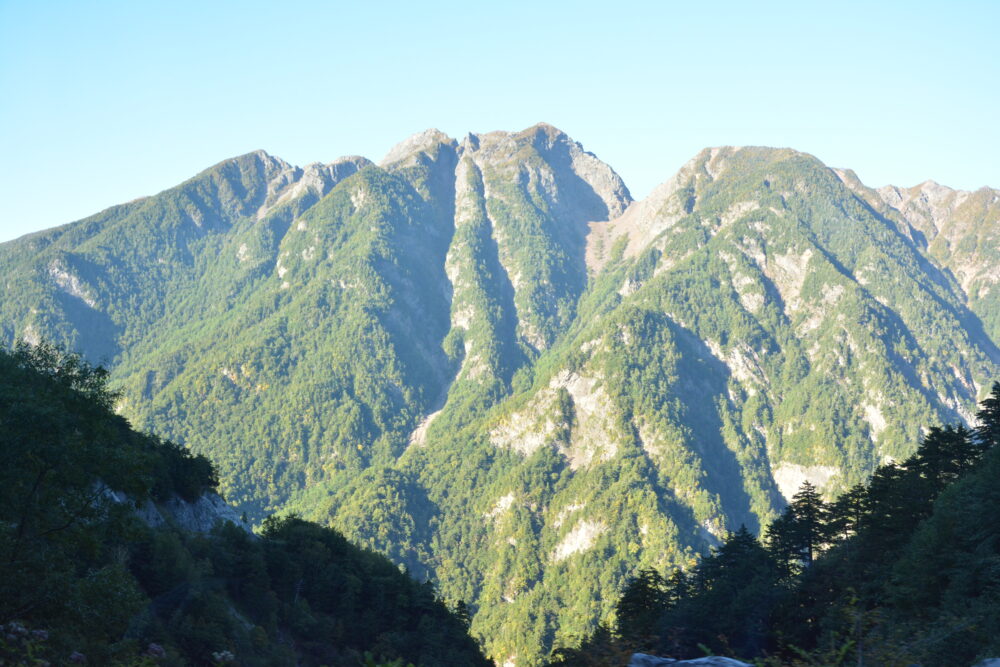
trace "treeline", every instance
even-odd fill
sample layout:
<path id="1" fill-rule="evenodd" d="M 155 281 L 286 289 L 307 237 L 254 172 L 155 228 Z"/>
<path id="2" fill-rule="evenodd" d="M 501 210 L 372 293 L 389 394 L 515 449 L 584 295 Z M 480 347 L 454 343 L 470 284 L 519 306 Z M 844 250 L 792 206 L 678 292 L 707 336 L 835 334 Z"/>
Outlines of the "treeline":
<path id="1" fill-rule="evenodd" d="M 688 572 L 677 570 L 666 576 L 645 569 L 630 581 L 618 603 L 615 627 L 601 626 L 579 646 L 555 650 L 550 665 L 620 665 L 632 651 L 643 651 L 678 658 L 694 658 L 708 652 L 755 660 L 767 665 L 968 665 L 983 657 L 1000 655 L 1000 466 L 1000 383 L 996 383 L 978 413 L 979 427 L 950 426 L 930 428 L 911 458 L 879 467 L 867 485 L 856 485 L 832 502 L 826 502 L 807 481 L 760 539 L 741 527 Z"/>
<path id="2" fill-rule="evenodd" d="M 195 665 L 316 665 L 409 664 L 451 666 L 490 665 L 468 633 L 468 613 L 461 604 L 454 613 L 436 596 L 432 586 L 409 579 L 384 557 L 356 547 L 335 531 L 291 517 L 267 520 L 259 536 L 228 522 L 208 534 L 189 533 L 171 521 L 155 528 L 140 520 L 136 507 L 177 498 L 193 501 L 217 487 L 216 471 L 208 460 L 170 442 L 134 430 L 113 410 L 117 396 L 107 388 L 105 371 L 50 345 L 22 345 L 0 352 L 0 664 Z"/>

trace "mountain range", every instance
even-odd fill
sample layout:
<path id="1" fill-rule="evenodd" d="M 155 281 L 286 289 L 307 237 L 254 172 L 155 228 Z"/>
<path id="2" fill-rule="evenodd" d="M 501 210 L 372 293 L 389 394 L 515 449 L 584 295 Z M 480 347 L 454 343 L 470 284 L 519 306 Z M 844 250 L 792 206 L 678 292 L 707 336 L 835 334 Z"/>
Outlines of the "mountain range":
<path id="1" fill-rule="evenodd" d="M 472 627 L 499 665 L 536 665 L 556 646 L 571 644 L 610 616 L 623 581 L 640 568 L 684 567 L 741 524 L 756 532 L 775 518 L 804 480 L 831 496 L 867 478 L 879 464 L 910 456 L 930 423 L 968 423 L 1000 367 L 1000 190 L 957 191 L 929 181 L 911 188 L 865 186 L 856 175 L 789 148 L 723 147 L 703 150 L 643 200 L 636 202 L 614 170 L 553 126 L 541 124 L 518 133 L 470 134 L 459 141 L 431 129 L 399 143 L 378 165 L 358 156 L 298 168 L 260 150 L 223 162 L 160 194 L 113 207 L 86 219 L 0 245 L 0 341 L 58 342 L 111 369 L 120 414 L 217 462 L 226 498 L 252 519 L 290 511 L 335 527 L 360 544 L 379 551 L 474 612 Z"/>

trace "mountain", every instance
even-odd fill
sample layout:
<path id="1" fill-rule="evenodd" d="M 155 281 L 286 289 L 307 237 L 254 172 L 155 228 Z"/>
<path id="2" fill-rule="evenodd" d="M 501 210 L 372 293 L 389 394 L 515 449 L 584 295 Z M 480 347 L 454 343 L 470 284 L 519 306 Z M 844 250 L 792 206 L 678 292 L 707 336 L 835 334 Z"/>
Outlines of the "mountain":
<path id="1" fill-rule="evenodd" d="M 995 341 L 1000 335 L 997 284 L 1000 280 L 1000 256 L 997 251 L 1000 246 L 1000 191 L 984 187 L 974 192 L 957 191 L 930 181 L 908 189 L 889 186 L 873 191 L 864 188 L 853 174 L 845 174 L 845 181 L 868 202 L 897 223 L 902 231 L 926 254 L 938 264 L 950 271 L 958 282 L 970 308 L 982 319 L 989 335 Z"/>
<path id="2" fill-rule="evenodd" d="M 465 612 L 449 610 L 435 595 L 432 587 L 403 575 L 387 558 L 358 548 L 335 531 L 294 518 L 269 519 L 255 536 L 213 491 L 218 483 L 212 463 L 177 445 L 134 429 L 111 409 L 116 396 L 107 389 L 107 373 L 49 345 L 31 346 L 21 343 L 12 350 L 0 348 L 0 514 L 0 660 L 3 664 L 334 665 L 383 664 L 413 664 L 461 667 L 492 664 L 469 635 Z"/>
<path id="3" fill-rule="evenodd" d="M 784 148 L 707 148 L 643 200 L 635 202 L 615 172 L 558 129 L 542 124 L 517 133 L 471 134 L 459 141 L 431 129 L 398 144 L 379 165 L 357 157 L 298 169 L 260 151 L 221 163 L 175 188 L 66 226 L 0 245 L 1 336 L 59 341 L 109 365 L 123 415 L 217 461 L 225 496 L 254 518 L 283 509 L 332 525 L 363 545 L 381 551 L 475 611 L 472 627 L 499 663 L 533 665 L 552 646 L 573 644 L 611 613 L 623 580 L 638 568 L 685 565 L 742 523 L 756 531 L 772 520 L 804 480 L 831 495 L 867 478 L 880 463 L 909 457 L 925 424 L 966 421 L 1000 368 L 997 273 L 998 191 L 959 192 L 928 183 L 913 189 L 865 187 L 850 171 L 830 169 L 812 156 Z"/>
<path id="4" fill-rule="evenodd" d="M 551 664 L 578 667 L 621 664 L 636 650 L 694 658 L 714 650 L 762 665 L 782 666 L 880 664 L 988 665 L 1000 651 L 996 597 L 986 592 L 997 588 L 998 523 L 991 519 L 998 501 L 995 481 L 1000 456 L 1000 385 L 998 381 L 981 405 L 975 430 L 950 425 L 929 427 L 915 453 L 902 462 L 880 466 L 867 484 L 858 484 L 832 502 L 825 502 L 812 486 L 804 485 L 760 539 L 741 528 L 688 571 L 677 570 L 665 576 L 649 568 L 630 580 L 617 605 L 614 632 L 599 628 L 580 647 L 560 649 Z"/>

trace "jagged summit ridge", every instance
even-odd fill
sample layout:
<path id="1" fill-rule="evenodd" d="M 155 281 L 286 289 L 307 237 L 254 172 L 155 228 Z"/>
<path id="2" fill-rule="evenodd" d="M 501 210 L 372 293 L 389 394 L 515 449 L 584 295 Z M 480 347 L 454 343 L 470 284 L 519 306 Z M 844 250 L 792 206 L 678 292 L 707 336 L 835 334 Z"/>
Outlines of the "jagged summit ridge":
<path id="1" fill-rule="evenodd" d="M 694 208 L 697 191 L 725 175 L 737 158 L 742 166 L 780 162 L 795 157 L 820 165 L 818 158 L 787 148 L 728 146 L 718 146 L 704 149 L 690 159 L 670 178 L 654 188 L 644 200 L 631 202 L 619 216 L 606 221 L 593 223 L 587 240 L 587 265 L 593 271 L 600 271 L 609 259 L 612 249 L 619 240 L 624 241 L 623 257 L 635 257 Z"/>
<path id="2" fill-rule="evenodd" d="M 415 134 L 393 147 L 379 164 L 382 168 L 393 169 L 413 164 L 419 155 L 435 156 L 442 149 L 455 151 L 458 157 L 474 156 L 474 163 L 499 168 L 506 164 L 508 169 L 521 169 L 519 159 L 523 150 L 531 149 L 548 162 L 552 173 L 564 170 L 578 178 L 599 196 L 606 210 L 596 210 L 585 213 L 595 220 L 601 220 L 620 215 L 632 200 L 628 188 L 617 173 L 561 130 L 547 123 L 540 123 L 519 132 L 494 131 L 485 133 L 469 133 L 459 142 L 440 131 L 432 128 Z M 567 192 L 560 201 L 553 200 L 557 205 L 572 206 L 586 196 L 580 192 Z M 551 199 L 554 195 L 554 189 L 545 183 L 546 193 Z"/>
<path id="3" fill-rule="evenodd" d="M 458 142 L 436 128 L 429 128 L 410 137 L 392 147 L 379 163 L 380 167 L 386 168 L 412 157 L 415 154 L 423 152 L 434 152 L 440 146 L 456 147 Z"/>

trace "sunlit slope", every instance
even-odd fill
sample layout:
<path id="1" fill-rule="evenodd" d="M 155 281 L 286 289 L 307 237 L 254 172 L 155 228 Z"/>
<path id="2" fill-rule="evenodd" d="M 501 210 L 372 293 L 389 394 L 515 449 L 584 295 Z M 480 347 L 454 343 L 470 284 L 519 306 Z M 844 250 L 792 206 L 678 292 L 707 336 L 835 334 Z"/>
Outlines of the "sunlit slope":
<path id="1" fill-rule="evenodd" d="M 59 341 L 110 364 L 125 416 L 217 460 L 226 497 L 253 517 L 286 508 L 331 525 L 437 583 L 445 597 L 470 603 L 474 628 L 500 663 L 535 664 L 550 646 L 569 642 L 607 618 L 622 582 L 635 568 L 683 565 L 730 529 L 764 526 L 805 479 L 831 494 L 865 478 L 881 462 L 909 455 L 924 424 L 967 420 L 997 370 L 997 191 L 963 193 L 932 185 L 870 190 L 853 175 L 786 148 L 707 148 L 644 200 L 635 203 L 614 171 L 556 128 L 542 124 L 520 132 L 471 135 L 457 140 L 430 129 L 399 144 L 377 166 L 361 157 L 298 168 L 260 152 L 222 162 L 178 187 L 60 228 L 0 245 L 2 336 Z"/>

